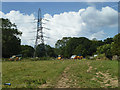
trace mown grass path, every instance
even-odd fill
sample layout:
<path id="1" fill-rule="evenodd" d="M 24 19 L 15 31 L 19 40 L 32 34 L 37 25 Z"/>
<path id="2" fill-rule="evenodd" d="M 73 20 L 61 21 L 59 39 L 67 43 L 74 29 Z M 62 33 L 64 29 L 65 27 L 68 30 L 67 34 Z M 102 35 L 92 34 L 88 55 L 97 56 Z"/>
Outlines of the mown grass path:
<path id="1" fill-rule="evenodd" d="M 70 79 L 68 79 L 68 75 L 66 74 L 70 68 L 68 65 L 64 70 L 62 74 L 59 78 L 60 78 L 58 82 L 56 84 L 55 88 L 69 88 L 70 87 L 69 84 L 65 83 Z"/>
<path id="2" fill-rule="evenodd" d="M 3 84 L 6 83 L 11 83 L 11 86 L 7 86 L 3 85 L 2 84 L 3 88 L 114 88 L 118 87 L 118 62 L 116 61 L 108 61 L 104 60 L 100 61 L 92 60 L 93 61 L 87 60 L 57 60 L 39 61 L 31 61 L 23 60 L 25 61 L 20 61 L 12 62 L 6 61 L 2 63 L 2 80 Z"/>

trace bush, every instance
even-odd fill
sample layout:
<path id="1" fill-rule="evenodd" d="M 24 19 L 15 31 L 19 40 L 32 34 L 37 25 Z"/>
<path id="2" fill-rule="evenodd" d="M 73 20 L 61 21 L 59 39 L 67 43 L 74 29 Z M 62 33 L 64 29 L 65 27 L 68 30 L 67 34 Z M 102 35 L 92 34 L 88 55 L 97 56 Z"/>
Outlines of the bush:
<path id="1" fill-rule="evenodd" d="M 97 55 L 99 56 L 94 57 L 95 60 L 110 60 L 106 57 L 105 53 L 101 54 Z"/>
<path id="2" fill-rule="evenodd" d="M 90 56 L 87 56 L 84 58 L 89 59 L 90 59 Z"/>

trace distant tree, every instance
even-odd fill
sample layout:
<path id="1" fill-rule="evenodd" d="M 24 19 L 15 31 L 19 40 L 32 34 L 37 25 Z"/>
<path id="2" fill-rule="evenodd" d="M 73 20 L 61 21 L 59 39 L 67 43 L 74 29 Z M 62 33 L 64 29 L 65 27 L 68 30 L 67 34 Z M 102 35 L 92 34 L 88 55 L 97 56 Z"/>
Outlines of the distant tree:
<path id="1" fill-rule="evenodd" d="M 22 33 L 19 31 L 18 30 L 16 25 L 11 23 L 8 19 L 6 19 L 0 18 L 0 21 L 2 21 L 2 57 L 9 57 L 13 55 L 19 54 L 20 53 L 20 49 L 21 45 L 20 47 L 21 39 L 18 37 L 21 36 Z"/>
<path id="2" fill-rule="evenodd" d="M 113 42 L 113 38 L 108 38 L 104 40 L 104 44 L 111 44 Z"/>
<path id="3" fill-rule="evenodd" d="M 120 56 L 120 33 L 116 35 L 115 35 L 113 39 L 114 41 L 114 43 L 112 45 L 112 51 L 113 55 L 117 55 Z"/>
<path id="4" fill-rule="evenodd" d="M 46 56 L 45 45 L 43 44 L 39 44 L 36 48 L 36 56 L 38 57 L 42 57 Z"/>
<path id="5" fill-rule="evenodd" d="M 75 52 L 75 48 L 77 50 L 76 52 L 78 52 L 78 51 L 76 48 L 78 46 L 81 48 L 81 46 L 79 46 L 80 44 L 84 45 L 86 50 L 88 50 L 90 46 L 91 41 L 88 39 L 84 37 L 78 37 L 80 38 L 73 37 L 75 38 L 71 38 L 67 43 L 65 48 L 65 52 L 64 56 L 66 57 L 70 57 L 71 55 L 75 53 Z M 80 51 L 79 53 L 81 53 Z"/>
<path id="6" fill-rule="evenodd" d="M 103 45 L 99 47 L 98 47 L 96 52 L 98 53 L 96 54 L 104 54 L 105 52 L 106 57 L 110 58 L 111 60 L 112 56 L 112 49 L 111 51 L 112 45 L 110 44 L 106 44 L 104 45 Z"/>
<path id="7" fill-rule="evenodd" d="M 47 57 L 45 56 L 54 57 L 55 55 L 54 48 L 50 47 L 50 45 L 39 44 L 36 49 L 36 56 L 39 57 Z"/>
<path id="8" fill-rule="evenodd" d="M 90 55 L 88 56 L 95 54 L 95 53 L 97 49 L 97 47 L 98 47 L 104 44 L 101 40 L 91 40 L 85 39 L 82 44 L 81 42 L 76 48 L 74 51 L 74 54 L 78 54 L 76 55 L 80 54 L 84 56 L 84 57 Z"/>
<path id="9" fill-rule="evenodd" d="M 70 38 L 63 38 L 62 40 L 58 40 L 55 46 L 56 46 L 55 51 L 57 54 L 58 56 L 59 54 L 65 56 L 63 57 L 68 57 L 68 59 L 71 55 L 76 54 L 80 54 L 84 56 L 90 55 L 88 56 L 95 54 L 97 50 L 98 47 L 104 45 L 105 44 L 102 40 L 98 40 L 95 38 L 92 40 L 87 39 L 89 38 L 81 37 L 72 37 L 74 38 L 68 37 Z M 110 40 L 112 39 L 108 39 L 104 41 L 107 43 L 112 42 Z"/>
<path id="10" fill-rule="evenodd" d="M 55 45 L 55 48 L 62 48 L 66 46 L 67 41 L 69 41 L 70 37 L 63 37 L 62 39 L 57 41 Z"/>
<path id="11" fill-rule="evenodd" d="M 21 53 L 23 57 L 33 57 L 34 52 L 34 48 L 32 46 L 26 45 L 21 45 Z"/>
<path id="12" fill-rule="evenodd" d="M 54 49 L 56 54 L 59 55 L 64 55 L 64 50 L 67 42 L 69 41 L 70 37 L 63 37 L 62 39 L 57 41 L 55 45 L 55 49 Z"/>
<path id="13" fill-rule="evenodd" d="M 55 57 L 56 55 L 54 51 L 54 47 L 53 49 L 50 45 L 45 45 L 46 52 L 47 56 L 51 57 Z"/>
<path id="14" fill-rule="evenodd" d="M 96 53 L 98 47 L 104 45 L 104 42 L 101 40 L 91 40 L 92 43 L 91 44 L 89 50 L 89 55 L 92 55 Z"/>
<path id="15" fill-rule="evenodd" d="M 73 53 L 73 54 L 78 55 L 80 54 L 81 55 L 85 57 L 87 54 L 88 56 L 88 50 L 85 48 L 87 47 L 82 44 L 78 44 L 80 45 L 76 47 Z"/>

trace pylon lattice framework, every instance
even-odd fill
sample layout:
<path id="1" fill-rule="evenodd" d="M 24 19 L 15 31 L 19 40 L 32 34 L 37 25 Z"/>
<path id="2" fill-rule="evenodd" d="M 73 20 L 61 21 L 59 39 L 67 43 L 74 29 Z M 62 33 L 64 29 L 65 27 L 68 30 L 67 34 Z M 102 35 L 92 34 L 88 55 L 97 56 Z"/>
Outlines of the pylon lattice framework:
<path id="1" fill-rule="evenodd" d="M 35 47 L 34 57 L 36 57 L 36 48 L 38 44 L 43 44 L 44 46 L 44 40 L 43 33 L 42 28 L 43 30 L 42 23 L 41 11 L 40 7 L 38 11 L 38 15 L 37 28 L 37 32 L 35 44 L 34 49 Z"/>

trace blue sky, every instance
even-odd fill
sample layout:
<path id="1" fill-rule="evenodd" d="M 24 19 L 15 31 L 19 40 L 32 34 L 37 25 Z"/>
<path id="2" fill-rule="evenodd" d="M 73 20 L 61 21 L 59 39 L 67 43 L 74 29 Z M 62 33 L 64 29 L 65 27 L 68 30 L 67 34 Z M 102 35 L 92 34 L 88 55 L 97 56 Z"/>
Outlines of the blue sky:
<path id="1" fill-rule="evenodd" d="M 41 8 L 42 12 L 42 16 L 43 15 L 47 13 L 52 15 L 61 13 L 66 12 L 73 11 L 77 11 L 82 8 L 87 8 L 89 6 L 93 6 L 97 8 L 97 9 L 101 9 L 102 7 L 109 6 L 116 10 L 118 10 L 117 2 L 91 2 L 93 3 L 87 2 L 3 2 L 2 5 L 2 10 L 4 13 L 8 13 L 12 10 L 17 10 L 21 12 L 22 13 L 28 14 L 35 13 L 36 17 L 37 16 L 37 12 L 38 8 Z"/>
<path id="2" fill-rule="evenodd" d="M 46 35 L 44 35 L 52 38 L 49 40 L 45 40 L 46 43 L 52 46 L 54 46 L 55 42 L 59 39 L 63 39 L 61 38 L 65 36 L 67 37 L 71 36 L 72 37 L 76 36 L 81 37 L 86 37 L 90 39 L 95 38 L 99 39 L 97 40 L 102 40 L 108 37 L 112 37 L 118 33 L 118 28 L 115 23 L 117 22 L 117 11 L 118 9 L 117 2 L 3 2 L 2 5 L 2 12 L 4 17 L 10 19 L 11 22 L 16 24 L 19 27 L 17 28 L 23 32 L 22 40 L 22 44 L 34 45 L 34 41 L 28 41 L 31 39 L 35 38 L 36 33 L 34 33 L 30 35 L 28 31 L 33 31 L 37 30 L 32 28 L 36 28 L 36 24 L 34 24 L 26 23 L 27 18 L 32 19 L 37 18 L 37 12 L 40 7 L 42 11 L 42 17 L 51 20 L 51 22 L 48 22 L 45 27 L 47 27 L 51 29 L 51 31 L 46 31 Z M 80 18 L 78 14 L 82 14 L 80 16 Z M 18 23 L 21 21 L 22 21 L 22 23 Z"/>

